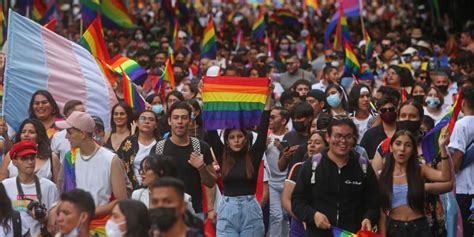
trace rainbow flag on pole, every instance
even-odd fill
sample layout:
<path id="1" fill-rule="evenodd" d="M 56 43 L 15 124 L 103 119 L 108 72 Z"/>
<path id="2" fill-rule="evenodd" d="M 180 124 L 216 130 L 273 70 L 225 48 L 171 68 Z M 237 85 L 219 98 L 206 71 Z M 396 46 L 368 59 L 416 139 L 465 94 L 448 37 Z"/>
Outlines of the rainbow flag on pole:
<path id="1" fill-rule="evenodd" d="M 342 12 L 341 9 L 334 14 L 326 28 L 325 34 L 324 37 L 325 47 L 328 48 L 330 47 L 330 37 L 334 29 L 337 25 L 339 21 L 340 16 L 351 17 L 359 16 L 361 12 L 360 7 L 359 0 L 340 0 L 339 2 L 340 6 L 338 7 L 342 8 Z"/>
<path id="2" fill-rule="evenodd" d="M 126 28 L 131 28 L 135 26 L 134 22 L 134 18 L 130 15 L 122 0 L 101 0 L 99 3 L 99 0 L 80 0 L 81 6 L 81 10 L 83 18 L 87 22 L 96 17 L 98 11 L 101 15 L 102 19 L 107 26 L 111 25 Z"/>
<path id="3" fill-rule="evenodd" d="M 128 104 L 134 109 L 138 112 L 144 111 L 145 109 L 145 101 L 141 95 L 140 94 L 136 86 L 130 79 L 126 74 L 124 69 L 122 69 L 122 81 L 123 89 L 124 101 Z"/>
<path id="4" fill-rule="evenodd" d="M 369 34 L 368 34 L 367 30 L 365 33 L 365 37 L 364 37 L 366 42 L 365 49 L 366 59 L 367 61 L 371 59 L 373 55 L 374 50 L 374 46 Z"/>
<path id="5" fill-rule="evenodd" d="M 3 10 L 3 4 L 0 3 L 0 45 L 4 45 L 3 44 L 6 39 L 7 30 L 6 25 L 6 21 L 5 16 Z"/>
<path id="6" fill-rule="evenodd" d="M 116 56 L 110 60 L 110 67 L 115 70 L 114 71 L 118 73 L 122 73 L 122 69 L 126 71 L 125 72 L 130 79 L 135 83 L 140 85 L 143 84 L 146 79 L 148 75 L 147 71 L 140 66 L 137 62 L 127 57 L 120 55 L 118 55 Z"/>
<path id="7" fill-rule="evenodd" d="M 229 128 L 249 128 L 259 124 L 262 111 L 265 105 L 269 89 L 269 80 L 265 78 L 229 77 L 204 77 L 203 82 L 202 96 L 204 104 L 203 111 L 204 129 L 211 130 Z"/>
<path id="8" fill-rule="evenodd" d="M 432 162 L 433 159 L 439 154 L 439 150 L 438 141 L 440 136 L 445 129 L 448 129 L 449 133 L 451 134 L 458 117 L 460 111 L 462 106 L 462 90 L 458 95 L 455 103 L 450 109 L 436 125 L 422 137 L 421 143 L 423 154 L 424 159 L 428 162 Z"/>
<path id="9" fill-rule="evenodd" d="M 345 53 L 345 72 L 352 76 L 352 74 L 359 75 L 360 73 L 360 65 L 358 60 L 352 48 L 349 43 L 350 42 L 345 41 L 344 45 Z"/>
<path id="10" fill-rule="evenodd" d="M 178 19 L 175 19 L 175 22 L 173 31 L 172 44 L 172 48 L 173 46 L 174 50 L 176 50 L 180 47 L 179 42 L 178 36 L 179 28 L 179 23 Z"/>
<path id="11" fill-rule="evenodd" d="M 340 16 L 338 24 L 337 26 L 335 38 L 333 48 L 337 49 L 345 45 L 345 41 L 352 42 L 349 31 L 346 16 L 345 18 L 342 2 L 341 2 L 340 8 L 340 12 L 341 18 Z"/>
<path id="12" fill-rule="evenodd" d="M 205 58 L 214 59 L 216 58 L 217 51 L 216 40 L 216 36 L 215 32 L 214 21 L 212 15 L 210 15 L 209 18 L 208 23 L 205 29 L 204 30 L 204 34 L 202 43 L 201 48 L 201 58 Z"/>
<path id="13" fill-rule="evenodd" d="M 160 90 L 161 86 L 162 88 L 162 83 L 165 81 L 170 84 L 172 89 L 176 88 L 173 70 L 171 60 L 169 57 L 168 60 L 166 62 L 164 71 L 160 78 L 154 87 L 156 90 Z"/>
<path id="14" fill-rule="evenodd" d="M 47 9 L 46 4 L 41 0 L 33 0 L 32 11 L 32 15 L 33 19 L 37 20 L 38 21 L 42 19 L 45 14 L 45 13 Z"/>
<path id="15" fill-rule="evenodd" d="M 262 12 L 261 10 L 257 18 L 252 27 L 252 32 L 251 34 L 252 38 L 259 40 L 260 39 L 264 37 L 266 28 L 264 16 L 263 10 Z"/>

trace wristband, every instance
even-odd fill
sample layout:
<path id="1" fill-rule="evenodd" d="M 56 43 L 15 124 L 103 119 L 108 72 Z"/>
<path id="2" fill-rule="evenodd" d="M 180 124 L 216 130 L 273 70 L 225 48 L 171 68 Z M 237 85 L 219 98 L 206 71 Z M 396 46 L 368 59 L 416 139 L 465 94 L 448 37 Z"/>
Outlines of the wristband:
<path id="1" fill-rule="evenodd" d="M 449 159 L 448 155 L 447 157 L 440 157 L 441 160 L 448 160 Z"/>
<path id="2" fill-rule="evenodd" d="M 205 168 L 206 164 L 204 162 L 199 168 L 198 166 L 198 170 L 203 170 L 201 169 Z"/>

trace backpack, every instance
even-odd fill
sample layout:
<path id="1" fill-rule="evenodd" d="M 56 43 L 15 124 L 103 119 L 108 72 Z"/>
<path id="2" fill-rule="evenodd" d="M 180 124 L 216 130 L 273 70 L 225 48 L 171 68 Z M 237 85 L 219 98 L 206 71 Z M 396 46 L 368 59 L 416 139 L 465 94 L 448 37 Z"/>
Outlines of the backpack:
<path id="1" fill-rule="evenodd" d="M 321 163 L 322 157 L 321 153 L 319 153 L 315 155 L 314 154 L 311 160 L 312 164 L 312 169 L 311 184 L 315 184 L 315 176 L 316 170 L 320 163 Z M 358 158 L 359 164 L 364 174 L 365 176 L 367 172 L 368 160 L 367 158 L 361 155 L 359 155 Z"/>
<path id="2" fill-rule="evenodd" d="M 192 146 L 194 152 L 201 153 L 200 139 L 194 137 L 190 137 Z M 165 143 L 167 139 L 163 139 L 165 140 L 158 141 L 156 145 L 155 152 L 155 154 L 160 155 L 162 155 L 164 151 L 164 149 Z"/>

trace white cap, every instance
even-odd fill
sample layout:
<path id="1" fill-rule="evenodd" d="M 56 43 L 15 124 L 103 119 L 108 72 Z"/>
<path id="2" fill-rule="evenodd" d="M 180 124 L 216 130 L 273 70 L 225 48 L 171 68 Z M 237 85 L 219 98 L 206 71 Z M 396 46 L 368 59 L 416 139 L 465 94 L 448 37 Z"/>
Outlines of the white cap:
<path id="1" fill-rule="evenodd" d="M 178 38 L 183 38 L 187 37 L 187 34 L 183 31 L 180 30 L 178 33 Z"/>
<path id="2" fill-rule="evenodd" d="M 366 41 L 365 40 L 361 40 L 358 45 L 358 48 L 360 48 L 365 45 L 366 45 Z"/>
<path id="3" fill-rule="evenodd" d="M 430 49 L 430 45 L 425 41 L 422 40 L 418 41 L 417 46 L 422 47 L 429 49 Z"/>
<path id="4" fill-rule="evenodd" d="M 415 48 L 411 47 L 407 48 L 406 50 L 402 52 L 402 55 L 412 55 L 418 52 Z"/>
<path id="5" fill-rule="evenodd" d="M 206 74 L 206 76 L 219 76 L 220 74 L 220 67 L 216 66 L 212 66 L 208 68 Z"/>

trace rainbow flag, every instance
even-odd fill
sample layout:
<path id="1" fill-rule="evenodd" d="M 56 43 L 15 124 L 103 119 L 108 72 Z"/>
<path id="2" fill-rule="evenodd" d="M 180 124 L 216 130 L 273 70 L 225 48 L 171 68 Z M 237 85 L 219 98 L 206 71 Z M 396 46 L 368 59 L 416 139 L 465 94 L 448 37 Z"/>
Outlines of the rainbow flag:
<path id="1" fill-rule="evenodd" d="M 141 95 L 140 94 L 136 86 L 127 75 L 124 69 L 122 69 L 122 81 L 124 100 L 127 104 L 138 112 L 140 112 L 145 110 L 145 101 Z"/>
<path id="2" fill-rule="evenodd" d="M 0 3 L 0 45 L 4 45 L 3 44 L 6 39 L 6 37 L 7 31 L 6 22 L 3 10 L 3 5 L 4 4 Z"/>
<path id="3" fill-rule="evenodd" d="M 340 10 L 335 13 L 331 19 L 327 27 L 326 28 L 324 39 L 326 49 L 327 48 L 329 48 L 330 37 L 334 29 L 337 25 L 339 21 L 340 16 L 351 17 L 359 16 L 361 11 L 360 9 L 359 0 L 341 0 L 339 1 L 340 7 L 344 10 Z"/>
<path id="4" fill-rule="evenodd" d="M 371 59 L 373 55 L 374 50 L 374 46 L 369 34 L 368 33 L 366 30 L 365 35 L 366 46 L 365 49 L 366 59 L 367 61 Z"/>
<path id="5" fill-rule="evenodd" d="M 266 26 L 265 23 L 265 17 L 263 11 L 260 11 L 260 12 L 257 18 L 252 27 L 252 30 L 251 37 L 258 40 L 264 37 L 265 33 Z"/>
<path id="6" fill-rule="evenodd" d="M 56 26 L 57 21 L 56 18 L 53 17 L 50 21 L 45 24 L 44 23 L 44 27 L 48 28 L 49 30 L 54 31 Z"/>
<path id="7" fill-rule="evenodd" d="M 332 232 L 334 237 L 357 237 L 357 235 L 348 231 L 342 229 L 337 227 L 332 226 L 331 229 Z"/>
<path id="8" fill-rule="evenodd" d="M 428 162 L 432 162 L 433 159 L 439 154 L 439 150 L 438 141 L 441 134 L 448 128 L 449 133 L 451 134 L 458 117 L 460 111 L 462 106 L 462 90 L 457 97 L 456 102 L 437 124 L 429 131 L 422 137 L 421 143 L 423 154 L 424 159 Z"/>
<path id="9" fill-rule="evenodd" d="M 72 149 L 65 154 L 64 163 L 64 169 L 63 167 L 64 173 L 64 178 L 63 183 L 61 189 L 62 192 L 67 192 L 72 190 L 76 188 L 75 166 L 75 164 L 78 152 L 79 152 L 79 148 L 70 148 Z"/>
<path id="10" fill-rule="evenodd" d="M 168 54 L 169 59 L 170 57 L 171 64 L 174 64 L 174 52 L 172 47 L 170 45 L 167 50 L 168 50 L 167 54 Z"/>
<path id="11" fill-rule="evenodd" d="M 237 41 L 235 51 L 237 52 L 239 48 L 244 47 L 246 47 L 245 37 L 244 37 L 242 29 L 239 28 L 237 34 Z"/>
<path id="12" fill-rule="evenodd" d="M 205 58 L 214 59 L 216 58 L 217 50 L 216 41 L 216 37 L 214 23 L 212 15 L 210 15 L 209 18 L 208 23 L 205 29 L 204 30 L 204 34 L 202 43 L 201 48 L 201 58 Z"/>
<path id="13" fill-rule="evenodd" d="M 340 16 L 338 24 L 337 26 L 335 38 L 333 46 L 334 49 L 337 49 L 344 45 L 345 48 L 345 41 L 352 42 L 350 35 L 350 33 L 348 27 L 347 20 L 344 14 L 342 3 L 341 2 L 340 10 L 341 18 Z"/>
<path id="14" fill-rule="evenodd" d="M 45 14 L 47 7 L 46 9 L 46 4 L 41 0 L 33 0 L 32 11 L 31 9 L 32 17 L 33 19 L 38 21 L 42 19 Z"/>
<path id="15" fill-rule="evenodd" d="M 344 45 L 345 53 L 345 72 L 352 76 L 352 74 L 359 75 L 360 73 L 360 65 L 358 60 L 352 48 L 349 43 L 350 42 L 345 41 Z"/>
<path id="16" fill-rule="evenodd" d="M 306 44 L 306 57 L 308 61 L 309 62 L 313 60 L 312 55 L 313 45 L 312 40 L 310 35 L 309 34 L 306 38 L 305 42 Z"/>
<path id="17" fill-rule="evenodd" d="M 229 128 L 249 128 L 259 124 L 262 111 L 265 105 L 268 93 L 269 80 L 265 78 L 229 77 L 219 76 L 217 77 L 204 77 L 203 82 L 202 96 L 204 104 L 203 111 L 204 129 L 211 130 Z"/>
<path id="18" fill-rule="evenodd" d="M 166 63 L 164 71 L 154 88 L 158 91 L 161 87 L 164 80 L 165 81 L 168 83 L 170 83 L 172 89 L 176 88 L 174 74 L 172 66 L 171 60 L 169 57 Z"/>
<path id="19" fill-rule="evenodd" d="M 309 12 L 311 15 L 315 13 L 318 8 L 318 4 L 317 0 L 304 0 L 303 3 L 303 8 L 304 10 Z"/>
<path id="20" fill-rule="evenodd" d="M 109 61 L 110 65 L 110 66 L 114 71 L 118 73 L 122 73 L 122 69 L 126 71 L 125 72 L 130 79 L 135 83 L 140 85 L 143 84 L 146 79 L 148 75 L 147 71 L 141 67 L 140 66 L 137 62 L 127 57 L 121 55 L 117 55 Z"/>
<path id="21" fill-rule="evenodd" d="M 300 25 L 300 23 L 298 19 L 298 15 L 297 15 L 290 11 L 286 9 L 277 9 L 272 15 L 269 20 L 271 22 L 276 24 L 283 25 L 293 26 Z"/>
<path id="22" fill-rule="evenodd" d="M 179 22 L 176 18 L 173 31 L 172 41 L 172 45 L 174 48 L 174 50 L 177 50 L 179 47 L 179 41 L 178 37 L 179 27 Z"/>
<path id="23" fill-rule="evenodd" d="M 80 0 L 81 6 L 81 11 L 84 21 L 88 22 L 97 17 L 97 12 L 101 13 L 100 14 L 102 19 L 107 26 L 114 27 L 132 28 L 135 26 L 134 22 L 134 18 L 130 15 L 122 0 L 103 0 L 99 2 L 99 0 Z"/>
<path id="24" fill-rule="evenodd" d="M 100 67 L 102 71 L 112 85 L 115 81 L 115 76 L 112 71 L 109 65 L 110 57 L 103 37 L 102 26 L 100 17 L 96 17 L 95 19 L 89 26 L 79 41 L 79 44 L 88 50 L 96 59 L 97 63 Z"/>

